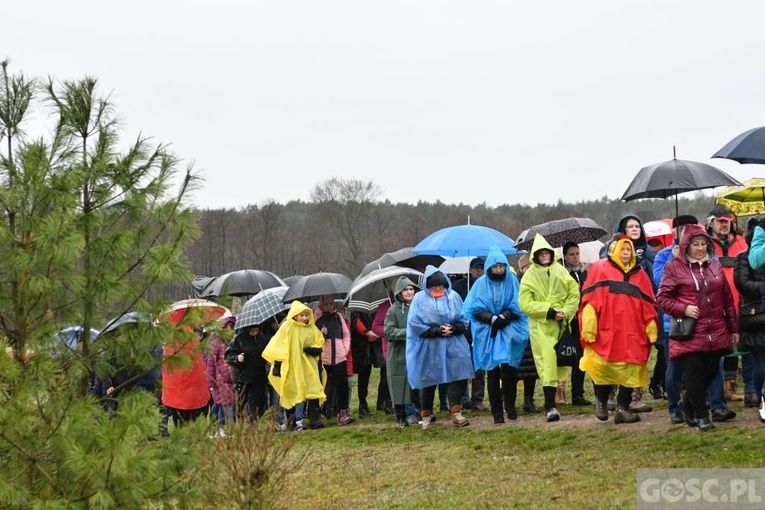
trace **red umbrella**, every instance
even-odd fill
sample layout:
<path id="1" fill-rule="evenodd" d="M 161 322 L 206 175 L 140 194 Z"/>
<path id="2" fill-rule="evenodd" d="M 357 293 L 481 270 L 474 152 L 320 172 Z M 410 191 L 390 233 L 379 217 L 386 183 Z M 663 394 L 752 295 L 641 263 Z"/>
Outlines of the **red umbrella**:
<path id="1" fill-rule="evenodd" d="M 229 309 L 224 306 L 209 300 L 201 299 L 186 299 L 174 303 L 170 306 L 170 310 L 164 315 L 160 319 L 168 320 L 175 325 L 183 322 L 193 326 L 203 325 L 219 318 L 232 315 Z"/>

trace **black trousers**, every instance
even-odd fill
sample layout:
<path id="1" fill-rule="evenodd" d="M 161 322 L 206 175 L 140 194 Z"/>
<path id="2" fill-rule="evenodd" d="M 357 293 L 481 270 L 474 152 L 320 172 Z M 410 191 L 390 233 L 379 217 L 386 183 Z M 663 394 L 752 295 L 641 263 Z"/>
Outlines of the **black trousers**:
<path id="1" fill-rule="evenodd" d="M 349 405 L 348 400 L 348 394 L 347 363 L 344 361 L 335 365 L 322 365 L 327 373 L 327 382 L 325 392 L 327 398 L 326 403 L 327 410 L 331 409 L 334 416 L 339 410 L 348 410 Z"/>
<path id="2" fill-rule="evenodd" d="M 706 404 L 706 399 L 707 391 L 712 381 L 717 375 L 719 371 L 721 354 L 715 350 L 710 352 L 694 352 L 683 355 L 679 359 L 683 362 L 685 380 L 686 394 L 685 398 L 695 414 L 695 418 L 704 418 L 709 416 Z"/>
<path id="3" fill-rule="evenodd" d="M 497 416 L 502 416 L 504 408 L 510 409 L 515 407 L 517 392 L 517 369 L 507 364 L 502 364 L 486 372 L 488 394 L 492 415 Z"/>
<path id="4" fill-rule="evenodd" d="M 465 392 L 467 387 L 467 380 L 448 382 L 447 392 L 449 404 L 450 406 L 461 405 L 462 400 L 462 396 Z M 432 411 L 437 385 L 436 385 L 420 389 L 420 395 L 422 410 Z"/>
<path id="5" fill-rule="evenodd" d="M 632 394 L 633 388 L 628 388 L 620 385 L 618 387 L 617 398 L 616 398 L 618 406 L 628 408 L 632 401 Z M 608 401 L 612 387 L 612 385 L 594 385 L 596 398 L 602 403 L 606 403 Z"/>
<path id="6" fill-rule="evenodd" d="M 359 404 L 360 408 L 368 408 L 367 398 L 368 396 L 368 387 L 373 367 L 370 363 L 365 368 L 358 371 L 357 386 L 357 392 L 359 400 Z M 391 398 L 387 380 L 387 371 L 385 365 L 380 368 L 380 380 L 378 385 L 377 408 L 381 409 L 384 403 L 390 402 Z"/>

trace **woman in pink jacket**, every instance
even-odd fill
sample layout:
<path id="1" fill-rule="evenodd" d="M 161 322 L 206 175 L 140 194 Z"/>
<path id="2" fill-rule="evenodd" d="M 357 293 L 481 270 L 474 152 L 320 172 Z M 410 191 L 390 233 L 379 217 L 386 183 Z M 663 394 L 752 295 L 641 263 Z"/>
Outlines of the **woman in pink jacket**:
<path id="1" fill-rule="evenodd" d="M 349 412 L 347 368 L 347 359 L 351 343 L 350 332 L 343 316 L 337 312 L 333 295 L 320 297 L 319 306 L 314 315 L 316 326 L 324 336 L 325 342 L 323 349 L 323 365 L 327 375 L 327 381 L 325 392 L 327 398 L 325 416 L 329 417 L 337 413 L 339 425 L 345 425 L 355 421 Z"/>
<path id="2" fill-rule="evenodd" d="M 669 347 L 670 359 L 682 362 L 684 367 L 686 394 L 684 400 L 685 421 L 690 426 L 698 426 L 701 432 L 714 428 L 706 404 L 706 393 L 719 368 L 721 356 L 730 353 L 738 341 L 739 326 L 731 289 L 719 262 L 714 256 L 714 247 L 705 229 L 698 225 L 688 225 L 683 231 L 678 255 L 666 264 L 657 297 L 660 308 L 671 317 L 670 322 L 679 317 L 690 317 L 696 320 L 693 336 L 687 340 L 670 339 Z"/>

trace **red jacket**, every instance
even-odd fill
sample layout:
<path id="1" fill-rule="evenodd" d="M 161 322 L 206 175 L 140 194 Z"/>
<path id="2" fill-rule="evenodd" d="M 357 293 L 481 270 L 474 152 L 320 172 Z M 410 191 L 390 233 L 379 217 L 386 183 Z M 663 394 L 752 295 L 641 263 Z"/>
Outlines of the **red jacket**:
<path id="1" fill-rule="evenodd" d="M 672 317 L 683 317 L 686 305 L 697 305 L 700 309 L 700 316 L 696 323 L 693 339 L 685 341 L 670 340 L 670 359 L 675 359 L 690 352 L 721 351 L 726 354 L 732 350 L 730 335 L 739 331 L 738 322 L 732 292 L 719 261 L 714 258 L 714 248 L 709 236 L 701 226 L 689 224 L 684 231 L 678 256 L 666 264 L 657 297 L 658 304 L 663 311 Z M 689 262 L 686 254 L 692 238 L 703 235 L 709 242 L 709 257 L 703 262 Z"/>
<path id="2" fill-rule="evenodd" d="M 747 244 L 743 236 L 731 233 L 728 237 L 729 241 L 724 247 L 719 239 L 713 236 L 711 238 L 714 246 L 715 252 L 722 266 L 723 273 L 724 273 L 732 292 L 735 307 L 738 309 L 739 297 L 739 293 L 735 286 L 734 279 L 734 264 L 736 256 L 741 252 L 748 250 Z"/>

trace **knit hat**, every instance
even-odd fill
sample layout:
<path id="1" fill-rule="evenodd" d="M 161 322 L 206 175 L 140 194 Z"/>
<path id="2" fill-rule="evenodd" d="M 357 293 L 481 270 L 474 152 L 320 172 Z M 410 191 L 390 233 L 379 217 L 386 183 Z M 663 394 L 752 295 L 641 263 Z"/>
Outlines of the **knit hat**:
<path id="1" fill-rule="evenodd" d="M 695 216 L 691 215 L 680 215 L 672 219 L 672 227 L 675 228 L 686 225 L 697 224 L 699 220 Z"/>
<path id="2" fill-rule="evenodd" d="M 526 266 L 530 264 L 530 257 L 529 253 L 524 253 L 518 257 L 518 266 L 521 270 Z"/>
<path id="3" fill-rule="evenodd" d="M 426 285 L 427 288 L 433 287 L 439 285 L 447 286 L 447 280 L 443 273 L 439 272 L 435 272 L 427 278 Z"/>

